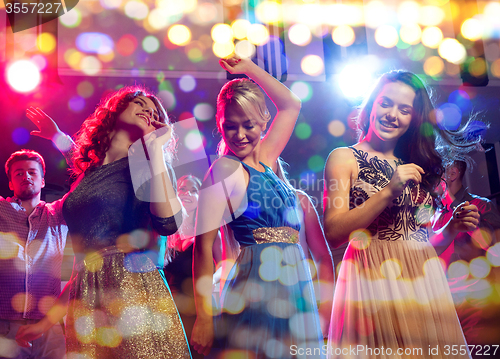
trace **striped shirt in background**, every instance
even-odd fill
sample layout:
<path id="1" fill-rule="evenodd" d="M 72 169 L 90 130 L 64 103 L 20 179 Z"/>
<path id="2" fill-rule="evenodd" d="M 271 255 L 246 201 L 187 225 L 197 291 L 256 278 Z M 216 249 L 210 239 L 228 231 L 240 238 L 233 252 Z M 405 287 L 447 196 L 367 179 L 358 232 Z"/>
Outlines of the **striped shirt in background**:
<path id="1" fill-rule="evenodd" d="M 50 203 L 41 201 L 29 216 L 21 205 L 21 201 L 15 197 L 5 199 L 0 196 L 0 319 L 8 320 L 41 319 L 50 308 L 61 292 L 61 267 L 68 230 L 62 215 L 62 209 L 63 199 Z"/>

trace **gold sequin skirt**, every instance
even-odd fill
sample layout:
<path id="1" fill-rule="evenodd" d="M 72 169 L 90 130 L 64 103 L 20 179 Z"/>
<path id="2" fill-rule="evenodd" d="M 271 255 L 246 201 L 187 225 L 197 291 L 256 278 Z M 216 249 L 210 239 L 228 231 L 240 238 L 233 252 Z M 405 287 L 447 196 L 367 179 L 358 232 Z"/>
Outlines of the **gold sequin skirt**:
<path id="1" fill-rule="evenodd" d="M 124 253 L 112 246 L 89 255 L 75 267 L 74 279 L 71 285 L 70 300 L 66 326 L 67 358 L 83 358 L 156 359 L 191 358 L 184 330 L 168 287 L 151 259 L 144 253 Z"/>

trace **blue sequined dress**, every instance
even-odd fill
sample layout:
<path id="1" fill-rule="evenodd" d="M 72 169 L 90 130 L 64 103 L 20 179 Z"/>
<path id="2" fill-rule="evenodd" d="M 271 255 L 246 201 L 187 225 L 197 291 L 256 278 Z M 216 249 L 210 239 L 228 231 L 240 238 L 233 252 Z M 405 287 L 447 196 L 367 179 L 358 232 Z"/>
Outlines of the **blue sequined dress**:
<path id="1" fill-rule="evenodd" d="M 293 358 L 298 357 L 323 358 L 321 351 L 323 342 L 318 313 L 309 267 L 301 247 L 298 243 L 298 232 L 300 228 L 295 193 L 280 180 L 270 168 L 261 163 L 266 171 L 260 172 L 242 162 L 250 176 L 247 192 L 247 207 L 241 216 L 234 219 L 229 225 L 237 241 L 242 249 L 228 277 L 221 294 L 222 314 L 215 318 L 216 346 L 225 351 L 238 352 L 240 358 Z M 306 349 L 313 354 L 308 356 L 298 354 L 306 353 Z"/>

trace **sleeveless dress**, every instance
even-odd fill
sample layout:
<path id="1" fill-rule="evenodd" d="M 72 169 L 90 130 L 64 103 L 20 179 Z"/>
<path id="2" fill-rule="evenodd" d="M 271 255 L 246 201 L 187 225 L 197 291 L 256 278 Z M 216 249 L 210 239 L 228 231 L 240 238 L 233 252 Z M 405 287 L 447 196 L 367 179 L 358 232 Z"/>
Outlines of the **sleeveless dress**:
<path id="1" fill-rule="evenodd" d="M 301 247 L 298 243 L 298 232 L 300 228 L 295 193 L 280 180 L 270 168 L 261 163 L 266 172 L 261 172 L 243 163 L 250 176 L 247 192 L 248 206 L 242 215 L 234 219 L 229 225 L 242 250 L 232 268 L 221 293 L 221 303 L 222 313 L 214 318 L 216 341 L 215 348 L 222 347 L 225 354 L 241 358 L 286 358 L 305 357 L 306 348 L 310 353 L 309 358 L 323 358 L 321 351 L 323 344 L 318 312 L 309 267 Z"/>
<path id="2" fill-rule="evenodd" d="M 329 335 L 328 358 L 469 358 L 469 352 L 455 310 L 445 274 L 435 251 L 428 238 L 426 227 L 433 213 L 432 197 L 419 186 L 410 184 L 372 223 L 367 229 L 353 232 L 343 260 L 336 286 Z M 385 160 L 381 160 L 376 157 L 368 158 L 368 153 L 351 147 L 358 166 L 358 175 L 350 190 L 350 209 L 361 206 L 368 198 L 388 185 L 395 169 Z M 403 164 L 400 160 L 396 166 Z"/>
<path id="3" fill-rule="evenodd" d="M 149 203 L 140 201 L 136 197 L 131 179 L 128 158 L 123 158 L 112 163 L 88 170 L 81 181 L 68 196 L 63 206 L 63 214 L 69 229 L 75 253 L 76 264 L 73 270 L 69 306 L 66 323 L 66 343 L 68 358 L 136 358 L 152 359 L 191 358 L 183 327 L 169 289 L 156 267 L 155 245 L 158 234 L 169 235 L 177 230 L 175 218 L 160 218 L 150 213 Z"/>

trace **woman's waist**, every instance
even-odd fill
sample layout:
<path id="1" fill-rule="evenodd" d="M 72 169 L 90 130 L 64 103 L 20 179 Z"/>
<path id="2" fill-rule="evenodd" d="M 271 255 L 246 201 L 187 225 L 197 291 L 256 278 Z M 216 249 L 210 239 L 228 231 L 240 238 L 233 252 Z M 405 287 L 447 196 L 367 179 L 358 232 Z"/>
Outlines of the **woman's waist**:
<path id="1" fill-rule="evenodd" d="M 76 271 L 89 270 L 87 271 L 95 272 L 105 267 L 104 263 L 118 261 L 123 262 L 123 266 L 134 272 L 141 271 L 139 272 L 150 271 L 156 269 L 156 264 L 158 260 L 158 253 L 149 249 L 140 249 L 131 250 L 118 245 L 114 245 L 97 249 L 93 251 L 88 251 L 84 253 L 75 253 L 75 258 L 76 262 L 75 267 Z"/>

